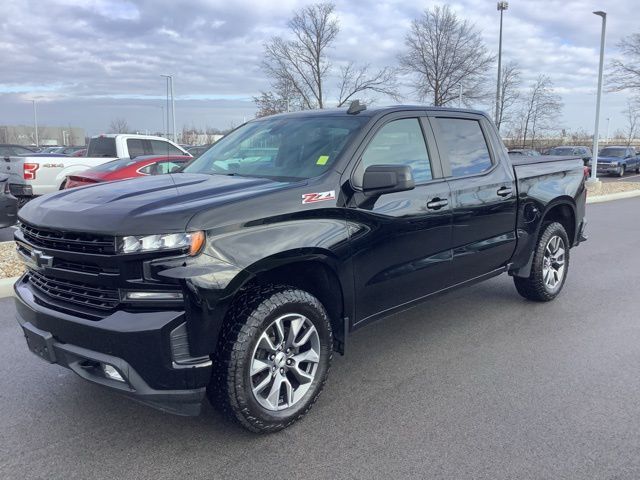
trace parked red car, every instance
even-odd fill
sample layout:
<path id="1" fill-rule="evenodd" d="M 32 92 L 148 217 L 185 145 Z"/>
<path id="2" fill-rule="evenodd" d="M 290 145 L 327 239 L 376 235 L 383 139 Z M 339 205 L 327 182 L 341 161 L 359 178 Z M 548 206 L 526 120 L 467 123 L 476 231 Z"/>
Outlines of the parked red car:
<path id="1" fill-rule="evenodd" d="M 141 176 L 171 173 L 185 165 L 193 157 L 183 156 L 166 156 L 151 155 L 147 156 L 139 156 L 134 159 L 126 158 L 117 159 L 100 165 L 87 170 L 67 177 L 65 188 L 67 189 L 96 183 L 137 177 Z"/>

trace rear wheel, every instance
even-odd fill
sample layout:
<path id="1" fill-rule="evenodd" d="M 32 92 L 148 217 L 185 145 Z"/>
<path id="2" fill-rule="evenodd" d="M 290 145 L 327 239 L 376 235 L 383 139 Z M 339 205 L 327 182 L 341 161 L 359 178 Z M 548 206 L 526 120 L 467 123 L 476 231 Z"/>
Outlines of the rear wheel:
<path id="1" fill-rule="evenodd" d="M 243 295 L 232 308 L 233 325 L 224 332 L 219 346 L 211 383 L 208 388 L 209 399 L 225 413 L 238 421 L 246 428 L 255 432 L 272 432 L 285 428 L 305 415 L 316 400 L 325 384 L 332 356 L 332 334 L 330 321 L 322 304 L 307 292 L 289 287 L 271 287 L 259 287 Z"/>
<path id="2" fill-rule="evenodd" d="M 524 297 L 531 300 L 543 302 L 553 300 L 560 292 L 566 279 L 569 265 L 569 241 L 565 228 L 558 221 L 544 225 L 537 243 L 530 276 L 526 278 L 514 277 L 514 281 L 517 291 Z"/>

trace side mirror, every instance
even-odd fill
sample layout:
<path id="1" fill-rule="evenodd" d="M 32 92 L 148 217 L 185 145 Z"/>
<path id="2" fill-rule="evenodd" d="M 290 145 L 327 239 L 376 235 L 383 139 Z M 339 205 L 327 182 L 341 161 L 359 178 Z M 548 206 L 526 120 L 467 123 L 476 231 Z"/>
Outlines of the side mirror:
<path id="1" fill-rule="evenodd" d="M 412 173 L 411 167 L 406 165 L 373 165 L 366 168 L 363 179 L 363 193 L 367 196 L 377 196 L 385 194 L 410 190 L 415 187 L 415 182 Z"/>

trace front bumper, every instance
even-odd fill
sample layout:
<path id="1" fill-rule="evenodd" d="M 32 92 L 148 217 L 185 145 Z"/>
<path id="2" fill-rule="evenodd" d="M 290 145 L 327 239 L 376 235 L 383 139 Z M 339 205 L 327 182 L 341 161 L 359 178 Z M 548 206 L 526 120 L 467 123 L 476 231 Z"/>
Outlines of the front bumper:
<path id="1" fill-rule="evenodd" d="M 167 412 L 182 415 L 199 415 L 205 394 L 205 389 L 211 377 L 211 360 L 203 360 L 198 363 L 176 364 L 173 353 L 172 332 L 179 331 L 185 320 L 184 311 L 125 312 L 120 310 L 100 320 L 88 320 L 51 309 L 39 302 L 37 291 L 33 291 L 23 277 L 15 284 L 17 318 L 23 330 L 30 350 L 48 362 L 55 363 L 70 369 L 86 380 L 102 385 L 142 403 Z M 123 382 L 104 374 L 103 365 L 112 366 L 121 375 Z"/>
<path id="2" fill-rule="evenodd" d="M 619 174 L 621 171 L 621 167 L 618 165 L 614 166 L 606 165 L 604 166 L 598 165 L 597 169 L 597 173 L 600 174 Z"/>

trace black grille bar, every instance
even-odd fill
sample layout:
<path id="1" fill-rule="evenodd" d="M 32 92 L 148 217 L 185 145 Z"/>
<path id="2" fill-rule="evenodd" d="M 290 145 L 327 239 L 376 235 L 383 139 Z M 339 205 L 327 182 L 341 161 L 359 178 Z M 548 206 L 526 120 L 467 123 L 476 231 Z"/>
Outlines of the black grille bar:
<path id="1" fill-rule="evenodd" d="M 42 229 L 23 223 L 20 227 L 25 239 L 35 246 L 75 252 L 111 255 L 116 254 L 116 246 L 115 237 L 111 236 L 88 233 L 82 233 L 66 232 Z"/>
<path id="2" fill-rule="evenodd" d="M 113 310 L 119 303 L 119 293 L 117 289 L 112 289 L 96 286 L 90 286 L 83 283 L 72 281 L 52 278 L 31 270 L 28 273 L 28 279 L 32 286 L 42 293 L 54 299 L 72 303 L 83 306 L 103 310 Z"/>

